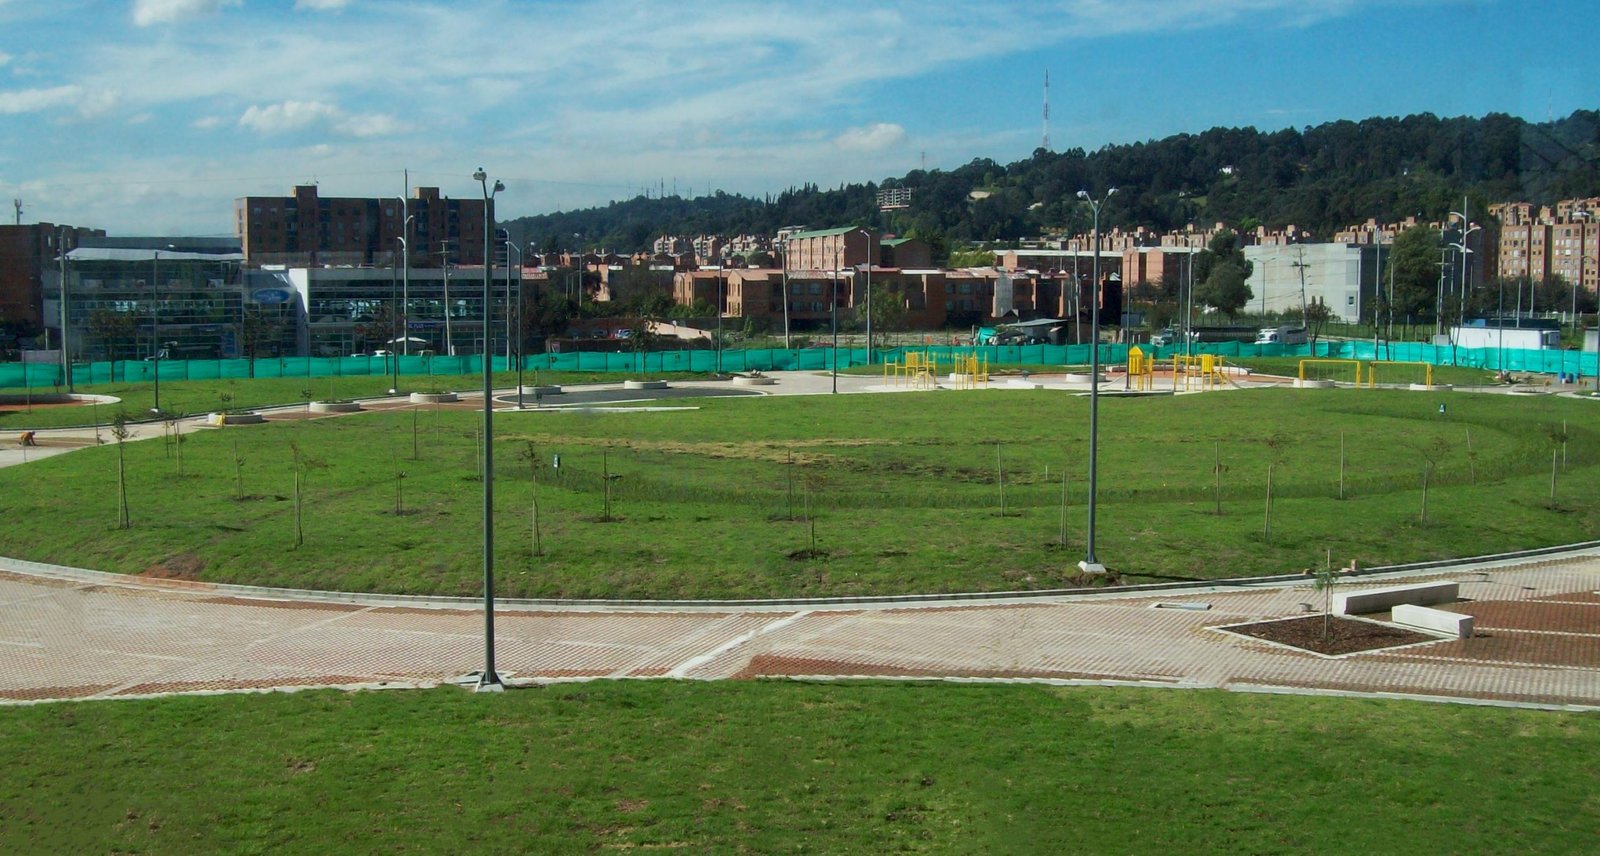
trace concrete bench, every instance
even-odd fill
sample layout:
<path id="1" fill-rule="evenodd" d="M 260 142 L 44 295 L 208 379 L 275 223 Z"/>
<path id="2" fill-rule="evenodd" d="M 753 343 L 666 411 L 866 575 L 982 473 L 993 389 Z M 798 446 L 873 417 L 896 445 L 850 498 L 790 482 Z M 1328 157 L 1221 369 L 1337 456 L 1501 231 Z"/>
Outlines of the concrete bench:
<path id="1" fill-rule="evenodd" d="M 1391 618 L 1394 623 L 1419 629 L 1447 634 L 1459 639 L 1465 639 L 1473 637 L 1474 616 L 1409 604 L 1399 604 L 1394 607 L 1391 613 Z"/>
<path id="2" fill-rule="evenodd" d="M 1456 582 L 1431 582 L 1408 585 L 1336 593 L 1333 598 L 1333 613 L 1342 615 L 1380 612 L 1400 604 L 1422 605 L 1451 602 L 1458 599 L 1459 587 Z"/>

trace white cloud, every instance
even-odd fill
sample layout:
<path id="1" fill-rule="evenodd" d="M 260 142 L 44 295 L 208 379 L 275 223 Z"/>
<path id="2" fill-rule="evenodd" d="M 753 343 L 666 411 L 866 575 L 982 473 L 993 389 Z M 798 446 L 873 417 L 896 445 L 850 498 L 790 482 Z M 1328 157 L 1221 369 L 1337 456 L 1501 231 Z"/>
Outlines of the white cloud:
<path id="1" fill-rule="evenodd" d="M 133 9 L 133 16 L 135 24 L 142 27 L 160 23 L 173 23 L 215 13 L 224 5 L 233 5 L 239 0 L 134 0 Z"/>
<path id="2" fill-rule="evenodd" d="M 242 127 L 250 128 L 263 133 L 278 133 L 301 129 L 318 122 L 337 117 L 340 113 L 336 107 L 320 102 L 285 101 L 263 107 L 252 105 L 246 110 L 237 123 Z"/>
<path id="3" fill-rule="evenodd" d="M 6 91 L 0 91 L 0 114 L 16 114 L 36 112 L 75 102 L 81 97 L 82 88 L 73 84 L 49 88 Z"/>
<path id="4" fill-rule="evenodd" d="M 848 129 L 835 138 L 834 143 L 840 148 L 848 151 L 867 152 L 875 152 L 899 145 L 905 141 L 907 135 L 905 129 L 897 124 L 880 122 L 863 127 Z"/>
<path id="5" fill-rule="evenodd" d="M 225 122 L 221 117 L 211 116 L 196 119 L 191 123 L 191 127 L 200 130 L 211 130 L 219 127 Z"/>
<path id="6" fill-rule="evenodd" d="M 296 0 L 295 10 L 324 11 L 335 11 L 343 9 L 352 4 L 353 0 Z"/>
<path id="7" fill-rule="evenodd" d="M 373 137 L 395 134 L 405 130 L 405 126 L 393 117 L 380 114 L 362 114 L 343 117 L 333 124 L 334 131 L 345 135 L 359 137 Z"/>
<path id="8" fill-rule="evenodd" d="M 280 133 L 300 130 L 320 124 L 325 124 L 338 134 L 356 137 L 371 137 L 395 134 L 405 129 L 405 125 L 391 116 L 380 114 L 348 114 L 334 105 L 322 102 L 290 101 L 264 106 L 251 105 L 238 120 L 238 125 L 266 134 Z"/>
<path id="9" fill-rule="evenodd" d="M 12 55 L 3 51 L 0 51 L 0 67 L 6 66 L 12 61 L 13 57 Z"/>

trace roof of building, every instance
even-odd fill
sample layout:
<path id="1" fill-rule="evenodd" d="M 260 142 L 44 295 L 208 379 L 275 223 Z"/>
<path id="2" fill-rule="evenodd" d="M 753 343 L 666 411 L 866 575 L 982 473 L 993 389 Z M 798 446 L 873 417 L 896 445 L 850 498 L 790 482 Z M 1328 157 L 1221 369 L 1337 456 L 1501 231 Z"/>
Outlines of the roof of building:
<path id="1" fill-rule="evenodd" d="M 789 239 L 809 238 L 818 237 L 827 237 L 840 235 L 861 230 L 863 227 L 855 226 L 845 226 L 825 229 L 794 233 L 788 236 Z"/>

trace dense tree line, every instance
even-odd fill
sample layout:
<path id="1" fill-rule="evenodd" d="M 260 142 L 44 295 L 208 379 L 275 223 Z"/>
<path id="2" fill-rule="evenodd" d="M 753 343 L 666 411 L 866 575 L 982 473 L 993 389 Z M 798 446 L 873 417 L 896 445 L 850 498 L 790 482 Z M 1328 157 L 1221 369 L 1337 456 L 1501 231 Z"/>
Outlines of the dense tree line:
<path id="1" fill-rule="evenodd" d="M 772 234 L 782 227 L 862 224 L 929 241 L 937 259 L 971 242 L 1005 243 L 1039 235 L 1088 231 L 1088 210 L 1074 198 L 1078 189 L 1120 188 L 1102 211 L 1102 226 L 1180 228 L 1187 223 L 1281 227 L 1293 224 L 1325 239 L 1341 228 L 1373 217 L 1386 222 L 1420 214 L 1424 219 L 1441 219 L 1468 195 L 1474 212 L 1495 201 L 1523 200 L 1543 204 L 1563 198 L 1600 194 L 1600 111 L 1580 111 L 1560 120 L 1535 124 L 1505 114 L 1444 119 L 1430 114 L 1336 122 L 1300 129 L 1219 128 L 1146 142 L 1055 152 L 1038 149 L 1028 158 L 1005 166 L 982 157 L 953 170 L 914 170 L 901 177 L 825 190 L 810 184 L 762 200 L 721 193 L 691 199 L 638 197 L 601 207 L 518 219 L 506 224 L 513 236 L 548 250 L 605 248 L 621 252 L 644 250 L 660 234 Z M 905 210 L 878 212 L 874 194 L 887 187 L 913 188 L 912 203 Z"/>

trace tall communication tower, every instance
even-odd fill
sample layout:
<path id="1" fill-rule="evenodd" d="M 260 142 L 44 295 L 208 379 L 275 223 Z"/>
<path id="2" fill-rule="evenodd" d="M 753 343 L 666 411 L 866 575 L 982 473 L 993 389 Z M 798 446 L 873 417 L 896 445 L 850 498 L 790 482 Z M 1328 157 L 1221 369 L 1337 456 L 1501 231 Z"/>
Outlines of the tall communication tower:
<path id="1" fill-rule="evenodd" d="M 1050 147 L 1049 124 L 1049 84 L 1048 69 L 1046 69 L 1044 75 L 1043 124 L 1043 133 L 1042 148 L 1048 151 Z"/>

